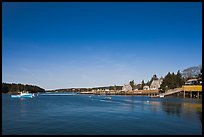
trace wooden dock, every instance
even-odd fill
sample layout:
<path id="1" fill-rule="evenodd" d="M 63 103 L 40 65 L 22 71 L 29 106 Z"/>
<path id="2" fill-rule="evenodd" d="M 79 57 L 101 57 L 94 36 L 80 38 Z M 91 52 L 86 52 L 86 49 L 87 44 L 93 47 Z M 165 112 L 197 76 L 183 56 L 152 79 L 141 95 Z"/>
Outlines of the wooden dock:
<path id="1" fill-rule="evenodd" d="M 177 88 L 168 90 L 164 93 L 159 94 L 158 97 L 163 97 L 174 94 L 181 93 L 181 92 L 183 93 L 183 97 L 185 98 L 187 93 L 190 97 L 191 98 L 193 97 L 200 98 L 200 96 L 202 92 L 202 85 L 184 85 L 180 88 Z"/>

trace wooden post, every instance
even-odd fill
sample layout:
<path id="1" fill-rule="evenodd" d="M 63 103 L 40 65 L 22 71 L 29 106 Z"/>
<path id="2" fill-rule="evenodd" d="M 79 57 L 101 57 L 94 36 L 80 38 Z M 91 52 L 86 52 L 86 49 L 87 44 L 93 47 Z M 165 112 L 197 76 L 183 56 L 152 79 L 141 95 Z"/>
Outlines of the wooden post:
<path id="1" fill-rule="evenodd" d="M 192 91 L 190 91 L 190 98 L 192 98 Z"/>

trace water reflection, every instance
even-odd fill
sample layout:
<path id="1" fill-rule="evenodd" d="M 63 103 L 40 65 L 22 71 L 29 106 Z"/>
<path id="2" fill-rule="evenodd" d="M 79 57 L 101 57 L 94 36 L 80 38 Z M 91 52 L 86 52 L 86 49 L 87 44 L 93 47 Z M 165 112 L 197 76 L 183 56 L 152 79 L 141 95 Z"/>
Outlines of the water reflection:
<path id="1" fill-rule="evenodd" d="M 201 123 L 202 125 L 202 110 L 201 112 L 197 112 L 198 115 Z"/>
<path id="2" fill-rule="evenodd" d="M 184 111 L 191 112 L 195 111 L 202 112 L 202 104 L 192 103 L 186 102 L 182 104 L 182 107 L 186 110 Z"/>
<path id="3" fill-rule="evenodd" d="M 161 106 L 162 111 L 166 112 L 167 115 L 172 115 L 176 116 L 181 117 L 181 116 L 187 118 L 187 119 L 191 119 L 197 117 L 198 117 L 202 125 L 202 104 L 198 103 L 188 102 L 179 102 L 163 101 L 151 101 L 150 103 L 152 106 L 152 110 L 155 111 L 157 111 Z"/>
<path id="4" fill-rule="evenodd" d="M 19 107 L 18 107 L 20 112 L 19 113 L 21 117 L 22 118 L 26 116 L 27 114 L 27 107 L 28 107 L 25 102 L 28 101 L 24 98 L 20 98 L 19 101 Z"/>
<path id="5" fill-rule="evenodd" d="M 165 112 L 169 115 L 175 115 L 180 116 L 181 112 L 182 104 L 181 103 L 171 102 L 162 102 L 162 110 Z"/>
<path id="6" fill-rule="evenodd" d="M 160 111 L 161 103 L 162 102 L 154 101 L 150 101 L 149 103 L 151 106 L 151 110 L 154 112 L 159 112 Z"/>
<path id="7" fill-rule="evenodd" d="M 187 116 L 190 117 L 191 115 L 190 114 L 194 113 L 192 112 L 196 112 L 196 113 L 198 116 L 200 120 L 200 121 L 202 125 L 202 104 L 192 103 L 190 103 L 186 102 L 188 103 L 183 103 L 183 106 L 182 106 L 184 110 L 185 111 Z"/>
<path id="8" fill-rule="evenodd" d="M 172 99 L 172 100 L 168 98 L 169 99 L 162 99 L 152 100 L 146 99 L 138 100 L 132 96 L 133 97 L 129 97 L 128 102 L 129 103 L 125 103 L 126 109 L 133 111 L 137 106 L 137 110 L 138 110 L 138 106 L 142 111 L 149 109 L 153 112 L 159 113 L 162 111 L 166 113 L 167 115 L 172 116 L 183 117 L 187 119 L 191 119 L 198 118 L 202 125 L 202 103 L 196 100 L 185 100 L 177 98 Z"/>
<path id="9" fill-rule="evenodd" d="M 105 134 L 113 133 L 124 134 L 126 133 L 131 134 L 193 134 L 202 134 L 201 130 L 202 128 L 202 103 L 196 100 L 192 100 L 175 98 L 152 98 L 141 96 L 112 96 L 111 102 L 101 101 L 106 96 L 86 96 L 82 95 L 76 97 L 72 96 L 62 97 L 56 96 L 50 97 L 44 96 L 40 97 L 35 100 L 25 99 L 27 100 L 15 100 L 8 98 L 6 99 L 12 103 L 12 108 L 8 107 L 9 103 L 4 103 L 3 112 L 2 114 L 7 115 L 3 117 L 3 134 L 18 134 L 22 131 L 23 134 L 29 133 L 40 134 L 50 133 L 51 134 L 89 134 L 87 133 L 96 134 L 101 134 L 102 132 Z M 109 124 L 114 126 L 110 128 Z"/>
<path id="10" fill-rule="evenodd" d="M 134 96 L 131 96 L 131 100 L 130 103 L 131 107 L 131 111 L 134 111 L 134 106 L 135 108 L 134 103 Z"/>
<path id="11" fill-rule="evenodd" d="M 133 96 L 123 96 L 123 98 L 119 98 L 118 100 L 113 99 L 113 102 L 120 102 L 121 104 L 124 108 L 123 110 L 130 111 L 132 112 L 141 110 L 142 111 L 147 111 L 151 110 L 153 112 L 157 113 L 161 113 L 161 111 L 165 112 L 168 116 L 172 116 L 183 117 L 188 118 L 186 119 L 198 117 L 202 124 L 202 105 L 201 103 L 194 100 L 185 100 L 179 98 L 175 98 L 169 99 L 171 98 L 157 99 L 141 98 Z"/>

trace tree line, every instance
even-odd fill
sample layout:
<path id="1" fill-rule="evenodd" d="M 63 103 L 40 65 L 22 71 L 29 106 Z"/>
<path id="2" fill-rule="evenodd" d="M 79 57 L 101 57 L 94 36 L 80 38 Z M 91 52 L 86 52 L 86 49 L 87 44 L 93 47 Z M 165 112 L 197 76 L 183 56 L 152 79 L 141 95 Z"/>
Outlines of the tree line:
<path id="1" fill-rule="evenodd" d="M 34 85 L 30 85 L 26 84 L 26 85 L 21 84 L 17 84 L 11 83 L 12 84 L 8 83 L 2 83 L 2 93 L 15 93 L 23 91 L 27 91 L 33 93 L 41 92 L 45 92 L 45 89 L 42 88 Z"/>
<path id="2" fill-rule="evenodd" d="M 187 79 L 182 77 L 182 75 L 179 70 L 178 70 L 177 74 L 172 73 L 168 72 L 166 76 L 164 78 L 162 84 L 161 84 L 159 89 L 160 89 L 161 92 L 163 92 L 169 89 L 179 88 L 183 86 L 181 85 L 184 85 Z"/>
<path id="3" fill-rule="evenodd" d="M 187 80 L 190 79 L 195 78 L 202 81 L 202 69 L 201 67 L 199 74 L 193 77 L 184 77 L 180 71 L 179 69 L 176 74 L 173 71 L 172 73 L 168 72 L 166 76 L 164 78 L 162 77 L 159 79 L 163 79 L 162 83 L 159 88 L 160 92 L 164 92 L 169 89 L 179 88 L 183 86 L 181 85 L 184 85 Z M 133 89 L 137 89 L 142 90 L 144 86 L 150 86 L 153 80 L 158 80 L 157 75 L 156 77 L 156 73 L 151 79 L 151 80 L 145 83 L 143 79 L 140 84 L 136 84 L 135 85 L 134 80 L 130 81 L 129 83 Z"/>

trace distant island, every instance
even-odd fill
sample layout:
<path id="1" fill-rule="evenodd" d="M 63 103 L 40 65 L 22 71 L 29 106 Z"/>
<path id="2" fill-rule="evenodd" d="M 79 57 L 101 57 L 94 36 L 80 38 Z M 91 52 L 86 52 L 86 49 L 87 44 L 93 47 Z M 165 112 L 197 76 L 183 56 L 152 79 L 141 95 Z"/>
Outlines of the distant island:
<path id="1" fill-rule="evenodd" d="M 45 92 L 45 89 L 42 88 L 34 85 L 30 85 L 26 84 L 27 85 L 20 84 L 10 83 L 12 84 L 8 83 L 2 83 L 2 93 L 17 93 L 23 91 L 29 91 L 31 93 Z"/>

